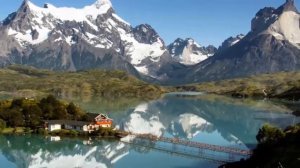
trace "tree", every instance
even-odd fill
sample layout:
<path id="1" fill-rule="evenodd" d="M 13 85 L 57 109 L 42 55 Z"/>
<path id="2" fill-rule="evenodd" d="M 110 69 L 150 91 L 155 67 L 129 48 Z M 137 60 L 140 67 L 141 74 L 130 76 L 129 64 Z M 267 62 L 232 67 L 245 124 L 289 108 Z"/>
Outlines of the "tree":
<path id="1" fill-rule="evenodd" d="M 0 119 L 0 130 L 4 130 L 2 129 L 6 128 L 6 122 L 4 120 Z"/>
<path id="2" fill-rule="evenodd" d="M 2 114 L 3 119 L 5 120 L 8 126 L 13 127 L 24 126 L 24 119 L 23 115 L 19 109 L 17 108 L 12 108 L 14 109 L 9 109 L 4 111 Z"/>
<path id="3" fill-rule="evenodd" d="M 75 105 L 75 104 L 71 102 L 68 106 L 67 108 L 67 112 L 71 115 L 71 119 L 78 120 L 80 120 L 82 118 L 83 114 L 80 108 Z"/>
<path id="4" fill-rule="evenodd" d="M 60 105 L 54 108 L 56 109 L 53 110 L 53 114 L 52 119 L 56 119 L 61 120 L 68 119 L 68 114 L 66 108 L 62 105 Z"/>
<path id="5" fill-rule="evenodd" d="M 46 119 L 52 119 L 53 117 L 53 113 L 54 109 L 53 106 L 52 106 L 49 104 L 42 104 L 44 105 L 39 105 L 39 106 L 41 109 L 43 113 L 43 118 Z"/>
<path id="6" fill-rule="evenodd" d="M 267 124 L 260 129 L 256 137 L 257 141 L 261 144 L 272 144 L 277 143 L 280 139 L 284 138 L 285 134 L 282 130 L 271 126 Z"/>
<path id="7" fill-rule="evenodd" d="M 55 119 L 59 117 L 60 116 L 57 116 L 57 112 L 54 111 L 61 107 L 63 105 L 52 95 L 50 95 L 46 98 L 44 98 L 40 101 L 39 106 L 43 113 L 44 120 L 45 119 Z M 54 114 L 55 112 L 56 114 Z"/>
<path id="8" fill-rule="evenodd" d="M 40 106 L 42 106 L 48 104 L 52 105 L 53 106 L 57 106 L 61 103 L 52 95 L 50 95 L 46 98 L 43 98 L 40 102 Z"/>
<path id="9" fill-rule="evenodd" d="M 12 101 L 11 108 L 15 108 L 20 107 L 18 108 L 22 107 L 23 103 L 24 98 L 23 100 L 23 98 L 19 99 L 15 99 Z"/>
<path id="10" fill-rule="evenodd" d="M 41 125 L 42 111 L 39 106 L 35 105 L 30 105 L 32 106 L 25 107 L 22 112 L 23 112 L 23 114 L 25 118 L 25 124 L 28 128 L 29 127 L 35 128 Z"/>

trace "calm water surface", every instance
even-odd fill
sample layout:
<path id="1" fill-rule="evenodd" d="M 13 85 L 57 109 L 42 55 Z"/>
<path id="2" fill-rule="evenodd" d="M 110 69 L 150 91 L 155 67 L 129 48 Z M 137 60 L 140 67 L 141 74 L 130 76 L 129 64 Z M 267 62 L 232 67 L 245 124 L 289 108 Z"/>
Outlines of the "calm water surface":
<path id="1" fill-rule="evenodd" d="M 279 102 L 273 102 L 265 100 L 253 100 L 247 99 L 241 100 L 218 96 L 197 94 L 188 94 L 187 96 L 175 94 L 168 94 L 162 98 L 154 101 L 146 102 L 135 100 L 124 99 L 116 100 L 106 100 L 99 98 L 72 98 L 72 100 L 82 106 L 85 110 L 96 113 L 105 112 L 113 119 L 117 128 L 137 133 L 150 133 L 158 136 L 173 137 L 199 142 L 238 148 L 245 149 L 253 149 L 257 143 L 255 137 L 260 127 L 265 123 L 270 123 L 282 127 L 295 123 L 300 122 L 300 119 L 292 115 L 290 109 L 286 106 Z M 201 167 L 206 168 L 212 168 L 217 167 L 221 164 L 213 160 L 232 159 L 240 159 L 240 157 L 232 155 L 202 150 L 162 143 L 155 143 L 146 141 L 136 140 L 134 144 L 130 144 L 117 141 L 107 140 L 67 139 L 63 139 L 59 141 L 51 141 L 51 137 L 31 136 L 0 136 L 0 168 L 38 168 L 42 167 L 57 168 L 107 168 L 133 168 L 137 167 L 148 168 L 197 168 Z M 156 149 L 161 148 L 190 154 L 187 156 Z"/>

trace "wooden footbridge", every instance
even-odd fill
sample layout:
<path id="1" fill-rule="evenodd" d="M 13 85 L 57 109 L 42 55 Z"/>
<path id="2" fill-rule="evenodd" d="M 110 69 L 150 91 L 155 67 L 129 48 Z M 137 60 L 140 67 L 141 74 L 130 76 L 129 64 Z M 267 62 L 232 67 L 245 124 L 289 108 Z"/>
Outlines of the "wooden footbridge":
<path id="1" fill-rule="evenodd" d="M 149 140 L 153 142 L 163 142 L 177 145 L 186 146 L 188 147 L 202 149 L 216 152 L 232 154 L 233 155 L 245 156 L 247 157 L 251 155 L 253 151 L 241 149 L 230 147 L 221 146 L 217 145 L 208 144 L 204 143 L 185 140 L 177 138 L 160 137 L 150 134 L 139 134 L 127 132 L 122 133 L 125 135 L 132 136 L 135 138 L 137 138 Z"/>
<path id="2" fill-rule="evenodd" d="M 189 152 L 191 151 L 179 151 L 171 150 L 165 147 L 157 146 L 151 146 L 143 144 L 139 144 L 129 141 L 121 141 L 124 143 L 132 144 L 136 146 L 145 147 L 164 153 L 171 154 L 171 155 L 181 157 L 190 159 L 194 159 L 198 160 L 199 159 L 208 161 L 215 164 L 220 165 L 227 163 L 237 161 L 231 158 L 225 159 L 217 159 L 217 157 L 211 155 L 209 156 L 206 154 L 202 153 L 200 150 L 198 154 L 193 154 Z"/>

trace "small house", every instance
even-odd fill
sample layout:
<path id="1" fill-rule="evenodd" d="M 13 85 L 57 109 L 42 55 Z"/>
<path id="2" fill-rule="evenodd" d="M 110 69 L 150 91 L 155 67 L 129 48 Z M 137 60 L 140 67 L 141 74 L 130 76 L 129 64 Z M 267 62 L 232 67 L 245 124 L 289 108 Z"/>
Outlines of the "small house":
<path id="1" fill-rule="evenodd" d="M 99 127 L 108 128 L 112 127 L 113 121 L 113 120 L 108 117 L 108 116 L 104 114 L 100 114 L 96 117 L 95 118 L 95 123 L 96 127 L 99 126 Z"/>
<path id="2" fill-rule="evenodd" d="M 87 132 L 93 132 L 91 131 L 97 130 L 101 127 L 105 128 L 109 128 L 112 127 L 113 120 L 108 117 L 107 115 L 103 114 L 98 114 L 94 119 L 94 121 L 89 122 L 81 121 L 63 120 L 46 120 L 45 123 L 45 129 L 51 132 L 52 131 L 59 130 L 63 129 L 80 131 Z"/>

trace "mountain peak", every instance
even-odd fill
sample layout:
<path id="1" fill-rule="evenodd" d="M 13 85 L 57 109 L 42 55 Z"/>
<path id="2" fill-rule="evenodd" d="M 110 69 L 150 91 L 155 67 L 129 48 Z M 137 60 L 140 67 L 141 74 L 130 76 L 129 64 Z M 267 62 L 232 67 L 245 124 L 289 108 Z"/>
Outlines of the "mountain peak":
<path id="1" fill-rule="evenodd" d="M 103 7 L 107 7 L 111 8 L 112 6 L 112 4 L 110 0 L 96 0 L 96 2 L 94 4 L 96 7 L 97 8 L 99 9 Z"/>
<path id="2" fill-rule="evenodd" d="M 294 0 L 286 0 L 286 4 L 290 3 L 288 4 L 294 4 Z"/>
<path id="3" fill-rule="evenodd" d="M 298 11 L 294 4 L 294 0 L 286 0 L 286 2 L 281 6 L 277 9 L 277 13 L 280 14 L 286 11 L 293 11 L 298 13 Z"/>
<path id="4" fill-rule="evenodd" d="M 245 36 L 244 34 L 240 34 L 236 36 L 232 36 L 226 39 L 219 48 L 218 51 L 219 52 L 225 51 L 227 49 L 241 41 Z"/>
<path id="5" fill-rule="evenodd" d="M 174 60 L 181 63 L 181 64 L 188 65 L 194 65 L 205 60 L 206 59 L 211 56 L 214 55 L 217 49 L 213 46 L 211 46 L 205 47 L 200 45 L 192 38 L 187 38 L 183 39 L 181 38 L 177 38 L 174 42 L 169 45 L 168 48 L 169 52 Z"/>
<path id="6" fill-rule="evenodd" d="M 23 9 L 29 6 L 30 3 L 29 0 L 23 0 L 23 1 L 19 9 L 19 10 L 22 9 Z"/>
<path id="7" fill-rule="evenodd" d="M 151 25 L 147 24 L 143 24 L 136 26 L 133 30 L 134 36 L 137 41 L 141 43 L 148 44 L 152 44 L 158 42 L 160 42 L 164 44 L 163 40 L 160 38 L 158 34 Z"/>
<path id="8" fill-rule="evenodd" d="M 255 34 L 262 32 L 266 30 L 276 22 L 286 22 L 276 26 L 281 28 L 275 30 L 278 31 L 276 36 L 281 36 L 280 33 L 278 35 L 278 32 L 283 32 L 281 31 L 284 29 L 291 29 L 287 27 L 295 27 L 296 21 L 297 23 L 298 17 L 299 13 L 297 9 L 294 4 L 294 0 L 286 0 L 286 2 L 282 5 L 276 9 L 277 8 L 270 7 L 266 7 L 260 10 L 259 11 L 256 15 L 254 19 L 252 20 L 251 27 L 252 32 L 255 32 Z M 294 26 L 287 24 L 287 22 L 293 23 Z M 296 26 L 296 27 L 300 27 L 298 22 L 298 26 Z M 286 16 L 286 15 L 290 15 L 291 16 Z"/>

